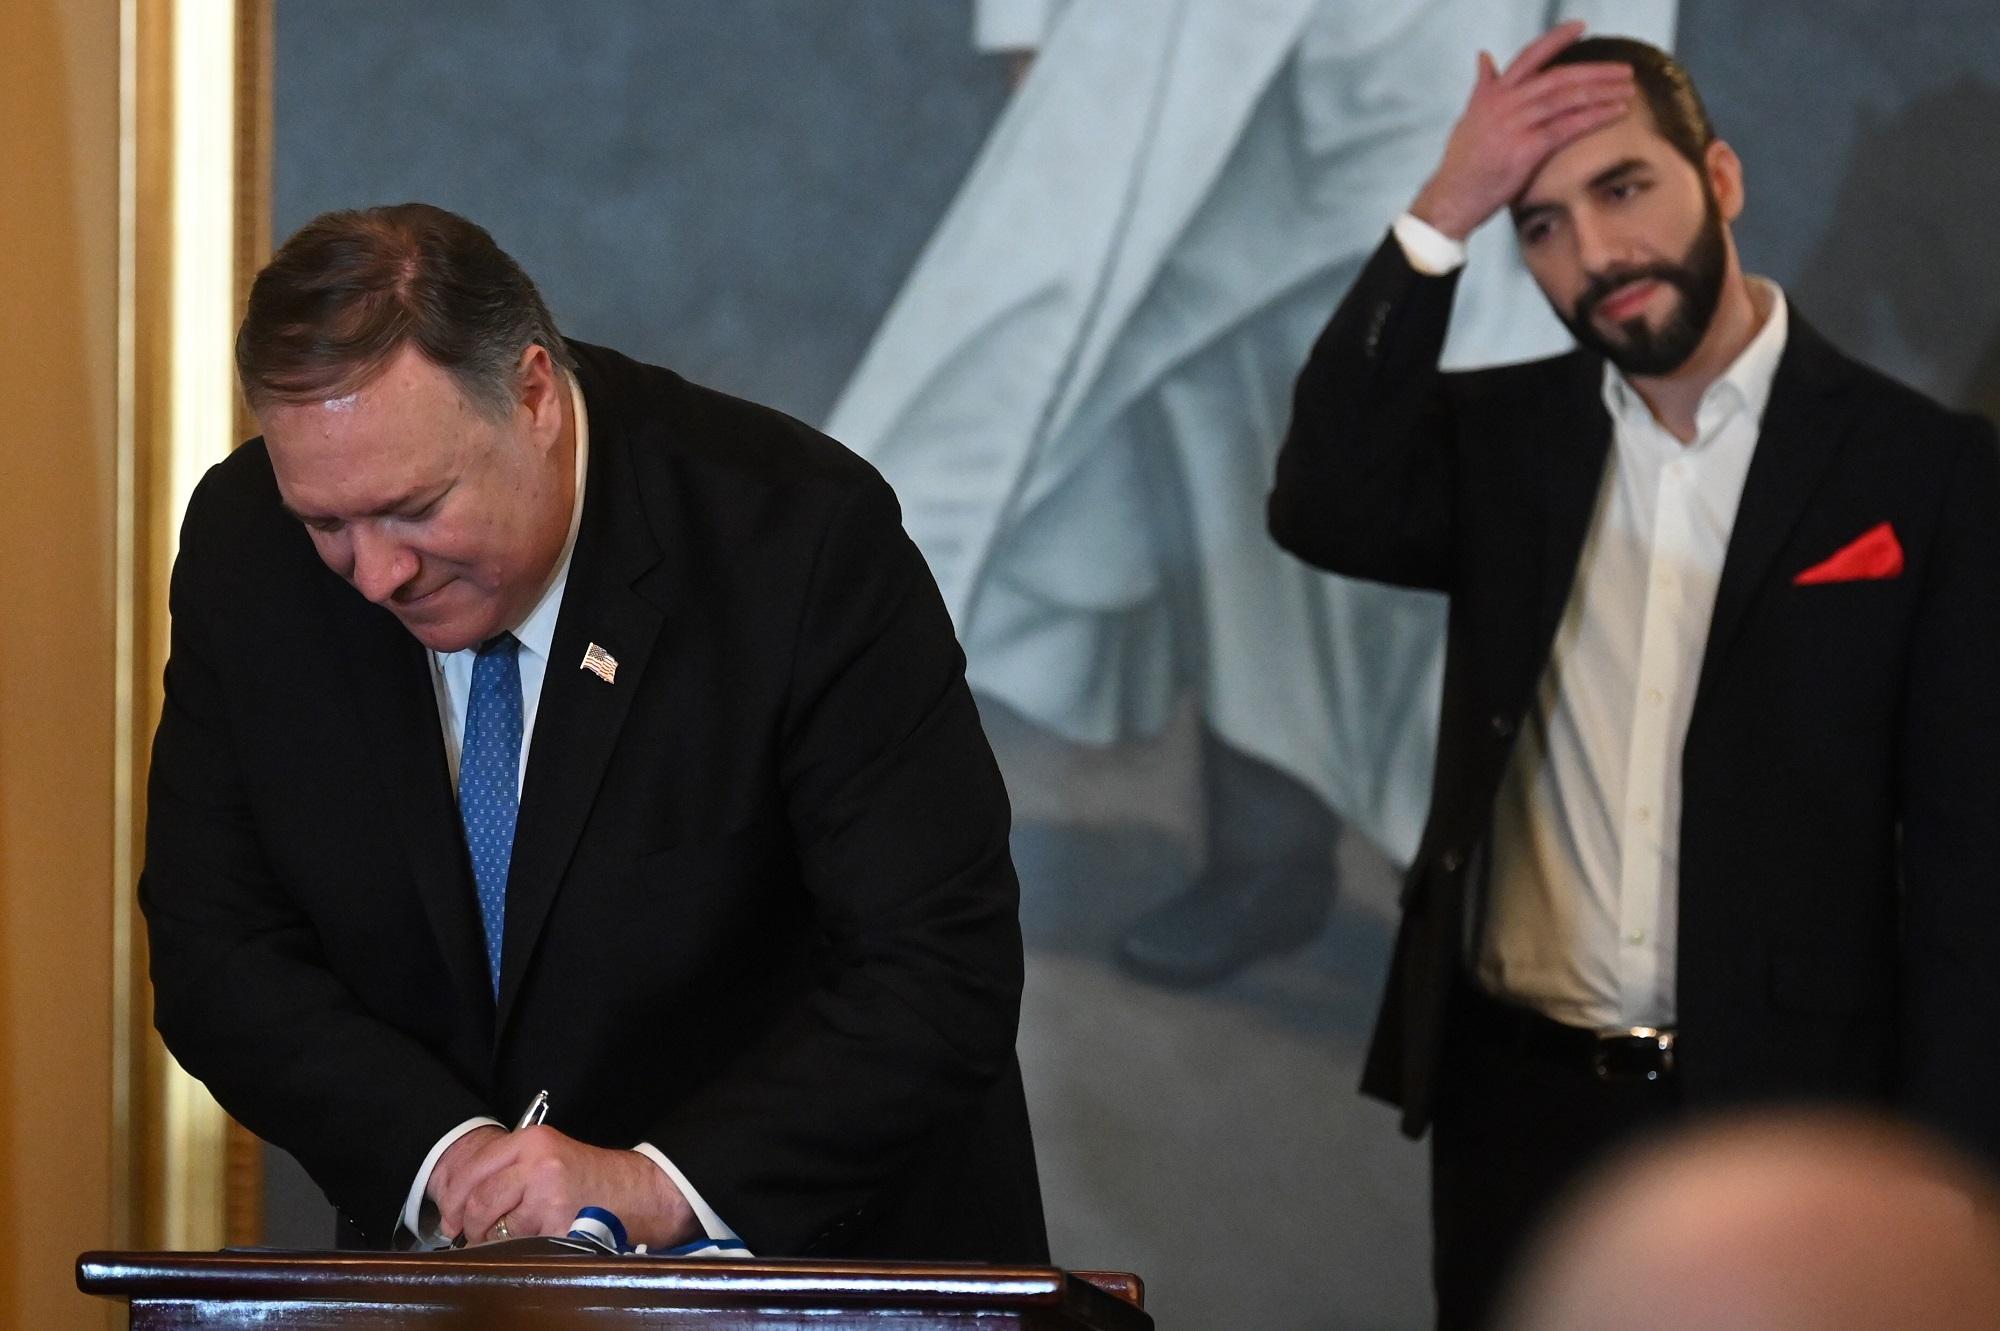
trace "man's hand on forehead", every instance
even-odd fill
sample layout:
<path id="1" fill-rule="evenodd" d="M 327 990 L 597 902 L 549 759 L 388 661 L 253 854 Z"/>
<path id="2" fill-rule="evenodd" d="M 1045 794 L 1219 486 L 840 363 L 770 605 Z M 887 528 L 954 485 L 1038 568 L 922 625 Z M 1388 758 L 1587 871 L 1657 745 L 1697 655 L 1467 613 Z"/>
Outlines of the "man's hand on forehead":
<path id="1" fill-rule="evenodd" d="M 1583 34 L 1584 23 L 1571 20 L 1524 46 L 1503 72 L 1485 51 L 1479 55 L 1477 78 L 1466 107 L 1453 128 L 1441 162 L 1412 205 L 1411 213 L 1446 235 L 1461 240 L 1518 195 L 1552 154 L 1579 138 L 1619 118 L 1629 109 L 1634 93 L 1632 68 L 1620 62 L 1581 63 L 1548 68 L 1548 61 Z"/>

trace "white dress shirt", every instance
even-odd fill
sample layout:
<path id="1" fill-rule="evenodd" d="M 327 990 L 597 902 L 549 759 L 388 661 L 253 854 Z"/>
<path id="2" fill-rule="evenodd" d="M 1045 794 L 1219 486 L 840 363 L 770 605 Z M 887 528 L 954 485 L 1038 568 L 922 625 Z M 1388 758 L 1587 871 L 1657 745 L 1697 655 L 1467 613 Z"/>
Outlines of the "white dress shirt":
<path id="1" fill-rule="evenodd" d="M 512 630 L 520 645 L 518 656 L 524 723 L 516 793 L 524 781 L 539 702 L 582 513 L 588 453 L 588 424 L 583 396 L 573 377 L 568 384 L 575 425 L 574 498 L 566 540 L 549 582 L 535 606 Z M 476 645 L 451 653 L 429 652 L 452 785 L 455 789 L 467 715 L 472 672 L 478 649 Z M 425 1197 L 431 1173 L 446 1149 L 471 1130 L 484 1125 L 506 1126 L 489 1117 L 477 1116 L 457 1125 L 437 1141 L 421 1164 L 399 1220 L 420 1247 L 441 1247 L 447 1239 L 439 1232 L 436 1213 Z M 735 1241 L 738 1237 L 706 1203 L 677 1167 L 652 1144 L 642 1142 L 633 1148 L 665 1171 L 688 1202 L 708 1238 Z"/>
<path id="2" fill-rule="evenodd" d="M 1695 438 L 1685 445 L 1664 428 L 1616 367 L 1606 366 L 1601 392 L 1613 424 L 1609 460 L 1553 650 L 1496 799 L 1486 907 L 1470 946 L 1475 975 L 1485 990 L 1578 1027 L 1671 1026 L 1675 1019 L 1681 759 L 1727 546 L 1788 328 L 1786 301 L 1774 284 L 1753 278 L 1771 308 L 1760 330 L 1697 404 Z M 1450 271 L 1450 239 L 1406 215 L 1395 232 L 1420 271 Z"/>

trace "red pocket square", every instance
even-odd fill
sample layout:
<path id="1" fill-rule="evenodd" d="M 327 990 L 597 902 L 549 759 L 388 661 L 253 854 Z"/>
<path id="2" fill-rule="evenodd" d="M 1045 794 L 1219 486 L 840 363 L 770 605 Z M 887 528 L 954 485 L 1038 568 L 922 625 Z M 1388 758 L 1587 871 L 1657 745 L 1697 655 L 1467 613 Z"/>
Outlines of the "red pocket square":
<path id="1" fill-rule="evenodd" d="M 1891 524 L 1883 521 L 1824 561 L 1801 572 L 1794 579 L 1794 585 L 1809 585 L 1864 580 L 1883 580 L 1900 576 L 1904 568 L 1903 550 Z"/>

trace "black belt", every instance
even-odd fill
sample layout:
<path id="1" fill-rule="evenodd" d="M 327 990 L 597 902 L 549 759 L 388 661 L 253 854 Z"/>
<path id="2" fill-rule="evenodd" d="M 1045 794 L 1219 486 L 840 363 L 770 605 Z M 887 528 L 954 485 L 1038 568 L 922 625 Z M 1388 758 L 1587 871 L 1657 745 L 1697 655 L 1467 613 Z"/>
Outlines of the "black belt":
<path id="1" fill-rule="evenodd" d="M 1587 1071 L 1599 1081 L 1618 1083 L 1662 1083 L 1674 1080 L 1676 1071 L 1676 1032 L 1670 1028 L 1636 1027 L 1599 1030 L 1572 1026 L 1555 1020 L 1535 1010 L 1491 997 L 1471 982 L 1462 978 L 1457 987 L 1456 1037 L 1497 1045 Z"/>

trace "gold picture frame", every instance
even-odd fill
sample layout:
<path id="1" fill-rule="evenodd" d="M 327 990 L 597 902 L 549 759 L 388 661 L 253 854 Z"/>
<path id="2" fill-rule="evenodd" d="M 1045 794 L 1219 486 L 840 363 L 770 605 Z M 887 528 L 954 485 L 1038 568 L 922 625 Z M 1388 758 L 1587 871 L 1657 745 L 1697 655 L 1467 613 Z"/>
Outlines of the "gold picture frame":
<path id="1" fill-rule="evenodd" d="M 205 469 L 251 431 L 232 378 L 231 343 L 247 285 L 269 250 L 273 0 L 120 0 L 120 108 L 116 602 L 117 725 L 114 757 L 113 994 L 114 1243 L 128 1247 L 203 1249 L 262 1239 L 262 1143 L 228 1119 L 201 1085 L 178 1068 L 153 1032 L 144 938 L 133 891 L 143 854 L 147 755 L 162 703 L 161 680 L 167 649 L 167 591 L 179 522 L 192 486 Z"/>

